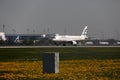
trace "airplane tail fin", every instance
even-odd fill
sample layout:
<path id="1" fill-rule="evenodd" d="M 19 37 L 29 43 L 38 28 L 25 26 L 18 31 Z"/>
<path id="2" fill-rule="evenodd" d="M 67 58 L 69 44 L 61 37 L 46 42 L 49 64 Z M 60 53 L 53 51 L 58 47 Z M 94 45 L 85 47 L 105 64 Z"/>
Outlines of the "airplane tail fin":
<path id="1" fill-rule="evenodd" d="M 87 36 L 87 32 L 88 26 L 84 26 L 86 27 L 84 28 L 82 34 L 80 35 L 84 38 L 89 38 Z"/>
<path id="2" fill-rule="evenodd" d="M 19 43 L 20 41 L 19 37 L 18 35 L 14 41 L 15 43 Z"/>

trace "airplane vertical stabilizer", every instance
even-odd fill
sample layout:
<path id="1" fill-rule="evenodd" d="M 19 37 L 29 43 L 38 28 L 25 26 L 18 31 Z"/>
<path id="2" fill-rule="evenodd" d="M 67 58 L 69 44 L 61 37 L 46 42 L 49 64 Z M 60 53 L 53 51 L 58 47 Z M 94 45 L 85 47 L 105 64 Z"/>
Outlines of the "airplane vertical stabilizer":
<path id="1" fill-rule="evenodd" d="M 84 28 L 82 33 L 81 36 L 82 39 L 89 38 L 87 36 L 87 32 L 88 26 L 84 26 L 86 27 Z"/>
<path id="2" fill-rule="evenodd" d="M 84 28 L 82 34 L 80 35 L 86 35 L 87 34 L 87 30 L 88 26 L 84 26 L 86 27 Z"/>
<path id="3" fill-rule="evenodd" d="M 18 35 L 14 41 L 15 43 L 19 43 L 20 41 L 19 37 Z"/>

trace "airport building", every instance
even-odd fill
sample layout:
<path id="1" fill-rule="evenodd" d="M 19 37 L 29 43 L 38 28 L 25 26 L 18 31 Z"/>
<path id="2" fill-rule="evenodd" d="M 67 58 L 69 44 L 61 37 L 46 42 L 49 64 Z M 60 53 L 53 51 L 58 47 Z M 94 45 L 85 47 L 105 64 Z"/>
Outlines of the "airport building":
<path id="1" fill-rule="evenodd" d="M 39 40 L 43 37 L 39 34 L 35 34 L 37 35 L 33 34 L 27 34 L 29 35 L 25 34 L 16 34 L 14 35 L 10 34 L 6 34 L 6 37 L 8 41 L 14 41 L 18 35 L 20 38 L 20 40 Z"/>

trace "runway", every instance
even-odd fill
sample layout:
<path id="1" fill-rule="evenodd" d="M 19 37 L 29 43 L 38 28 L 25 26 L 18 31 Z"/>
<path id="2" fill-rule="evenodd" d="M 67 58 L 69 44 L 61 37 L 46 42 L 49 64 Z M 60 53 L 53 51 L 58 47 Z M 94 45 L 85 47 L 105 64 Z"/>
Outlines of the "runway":
<path id="1" fill-rule="evenodd" d="M 82 48 L 95 47 L 99 47 L 97 48 L 102 47 L 109 47 L 107 48 L 113 47 L 120 48 L 120 46 L 0 46 L 0 48 L 71 48 L 69 47 L 77 48 L 82 47 L 80 48 L 84 47 Z"/>

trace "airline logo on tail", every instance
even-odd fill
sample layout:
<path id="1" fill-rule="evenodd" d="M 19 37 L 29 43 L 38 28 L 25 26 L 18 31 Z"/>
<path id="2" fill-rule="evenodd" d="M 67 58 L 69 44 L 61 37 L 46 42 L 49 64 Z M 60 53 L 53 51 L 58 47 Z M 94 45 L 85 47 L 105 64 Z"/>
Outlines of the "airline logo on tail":
<path id="1" fill-rule="evenodd" d="M 81 35 L 81 38 L 84 39 L 89 38 L 87 36 L 87 32 L 88 26 L 85 26 L 85 27 Z"/>
<path id="2" fill-rule="evenodd" d="M 17 36 L 17 37 L 14 41 L 15 43 L 19 43 L 20 41 L 19 36 Z"/>
<path id="3" fill-rule="evenodd" d="M 87 34 L 87 30 L 88 26 L 85 26 L 85 27 L 81 35 L 86 35 Z"/>

